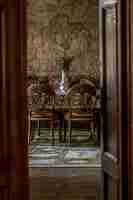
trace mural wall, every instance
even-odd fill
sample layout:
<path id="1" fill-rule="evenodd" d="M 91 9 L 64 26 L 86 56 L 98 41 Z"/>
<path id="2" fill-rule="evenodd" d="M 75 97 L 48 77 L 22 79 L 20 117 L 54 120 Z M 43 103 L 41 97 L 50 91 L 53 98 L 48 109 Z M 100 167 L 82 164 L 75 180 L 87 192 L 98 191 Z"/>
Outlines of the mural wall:
<path id="1" fill-rule="evenodd" d="M 43 77 L 53 73 L 53 75 L 58 75 L 63 62 L 64 58 L 71 58 L 71 63 L 70 63 L 68 72 L 71 77 L 80 75 L 84 75 L 95 78 L 95 79 L 99 79 L 98 51 L 98 5 L 97 0 L 28 0 L 27 5 L 27 19 L 28 51 L 28 75 L 35 76 Z"/>
<path id="2" fill-rule="evenodd" d="M 28 59 L 28 64 L 27 68 L 29 77 L 33 77 L 32 84 L 31 88 L 28 88 L 28 95 L 32 106 L 31 107 L 32 110 L 38 110 L 43 109 L 51 102 L 49 98 L 50 84 L 54 87 L 54 91 L 59 94 L 60 91 L 56 90 L 59 86 L 57 79 L 63 79 L 64 87 L 62 91 L 66 91 L 71 87 L 72 83 L 78 80 L 82 77 L 86 77 L 95 81 L 99 80 L 99 76 L 98 49 L 98 0 L 27 0 L 27 41 L 28 53 L 27 51 Z M 62 99 L 61 95 L 56 95 L 56 103 L 59 105 L 63 104 L 67 104 L 67 101 Z M 79 105 L 79 98 L 80 94 L 72 95 L 72 102 L 77 105 Z M 35 80 L 34 78 L 38 78 Z"/>

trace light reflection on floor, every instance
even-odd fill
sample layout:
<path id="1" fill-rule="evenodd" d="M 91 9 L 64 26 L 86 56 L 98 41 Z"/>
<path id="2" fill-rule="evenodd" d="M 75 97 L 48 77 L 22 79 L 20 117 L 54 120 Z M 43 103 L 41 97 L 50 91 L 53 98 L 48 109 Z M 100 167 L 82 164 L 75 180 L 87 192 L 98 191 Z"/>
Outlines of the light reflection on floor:
<path id="1" fill-rule="evenodd" d="M 45 130 L 45 132 L 42 131 L 40 137 L 36 137 L 33 141 L 29 147 L 29 166 L 32 167 L 70 167 L 88 167 L 99 167 L 101 166 L 101 162 L 100 149 L 93 145 L 94 146 L 90 145 L 85 142 L 84 145 L 81 141 L 81 146 L 79 142 L 77 147 L 77 145 L 72 146 L 74 145 L 69 146 L 68 144 L 63 144 L 55 143 L 57 144 L 53 147 L 50 143 L 46 143 L 46 142 L 48 138 L 48 133 L 47 135 Z M 79 131 L 77 135 L 80 135 Z"/>

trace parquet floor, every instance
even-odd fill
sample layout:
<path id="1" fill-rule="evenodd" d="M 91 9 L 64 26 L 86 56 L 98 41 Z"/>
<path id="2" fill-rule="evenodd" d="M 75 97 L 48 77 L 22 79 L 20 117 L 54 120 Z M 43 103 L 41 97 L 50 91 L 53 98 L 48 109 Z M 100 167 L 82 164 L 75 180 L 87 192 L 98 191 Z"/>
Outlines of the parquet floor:
<path id="1" fill-rule="evenodd" d="M 99 168 L 39 168 L 30 168 L 31 191 L 31 200 L 97 200 L 100 195 L 100 175 L 101 169 Z"/>
<path id="2" fill-rule="evenodd" d="M 34 139 L 29 146 L 29 166 L 32 167 L 54 167 L 65 166 L 69 167 L 74 166 L 82 167 L 85 166 L 94 167 L 100 165 L 101 165 L 101 159 L 100 148 L 97 146 L 91 145 L 85 141 L 81 140 L 85 137 L 86 137 L 87 133 L 84 131 L 77 130 L 73 132 L 76 140 L 79 136 L 79 140 L 77 143 L 77 140 L 73 141 L 71 145 L 68 143 L 59 143 L 58 138 L 58 134 L 57 130 L 56 133 L 55 131 L 57 138 L 55 145 L 52 145 L 50 141 L 52 140 L 50 133 L 50 131 L 42 129 L 41 131 L 41 135 L 39 137 L 35 137 Z"/>
<path id="3" fill-rule="evenodd" d="M 31 200 L 99 200 L 100 194 L 100 183 L 101 169 L 99 165 L 94 165 L 97 167 L 92 166 L 91 162 L 98 161 L 98 158 L 94 156 L 94 159 L 88 159 L 91 155 L 91 151 L 88 155 L 88 153 L 90 150 L 95 153 L 97 151 L 92 151 L 93 147 L 89 148 L 88 140 L 86 132 L 76 131 L 73 132 L 73 136 L 72 147 L 67 144 L 62 144 L 58 147 L 58 134 L 55 146 L 47 146 L 47 144 L 51 144 L 51 135 L 47 132 L 41 129 L 41 136 L 35 139 L 30 147 L 29 152 L 30 161 L 36 161 L 36 159 L 39 164 L 43 159 L 43 165 L 35 165 L 31 164 L 29 168 L 30 176 L 30 184 Z M 46 165 L 46 161 L 49 163 L 50 160 L 58 161 L 58 165 L 53 164 L 52 165 Z M 75 165 L 67 161 L 72 161 L 78 163 L 75 168 Z M 81 161 L 85 163 L 82 167 Z M 60 157 L 60 150 L 62 155 L 60 159 Z M 63 162 L 63 168 L 61 164 L 61 163 Z M 86 162 L 90 164 L 86 165 Z M 86 160 L 86 156 L 87 156 L 87 160 Z M 85 149 L 90 148 L 87 150 Z"/>

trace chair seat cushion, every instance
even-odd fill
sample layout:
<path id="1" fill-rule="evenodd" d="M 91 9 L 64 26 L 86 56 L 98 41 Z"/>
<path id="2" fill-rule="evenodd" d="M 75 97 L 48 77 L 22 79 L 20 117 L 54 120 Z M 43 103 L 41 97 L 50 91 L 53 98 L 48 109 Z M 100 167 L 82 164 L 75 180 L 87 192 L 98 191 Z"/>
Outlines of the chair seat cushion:
<path id="1" fill-rule="evenodd" d="M 31 117 L 38 118 L 48 118 L 53 117 L 53 113 L 51 112 L 46 112 L 42 111 L 44 112 L 33 112 L 31 113 Z"/>
<path id="2" fill-rule="evenodd" d="M 84 119 L 91 120 L 95 118 L 95 117 L 94 113 L 83 113 L 73 112 L 71 113 L 66 113 L 65 118 L 66 120 L 71 119 L 78 119 L 76 120 L 80 119 L 78 120 L 82 119 L 83 120 Z"/>

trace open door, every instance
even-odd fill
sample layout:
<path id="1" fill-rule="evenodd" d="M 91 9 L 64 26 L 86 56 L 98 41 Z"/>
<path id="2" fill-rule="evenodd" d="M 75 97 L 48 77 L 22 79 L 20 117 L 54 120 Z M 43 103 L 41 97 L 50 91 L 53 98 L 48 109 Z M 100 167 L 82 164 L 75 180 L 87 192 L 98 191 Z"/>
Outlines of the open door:
<path id="1" fill-rule="evenodd" d="M 26 96 L 25 85 L 26 79 L 25 50 L 25 46 L 26 42 L 24 33 L 26 34 L 25 30 L 24 15 L 24 0 L 0 0 L 0 200 L 28 200 L 28 175 L 27 142 L 26 108 Z"/>
<path id="2" fill-rule="evenodd" d="M 121 61 L 120 54 L 120 36 L 121 38 L 120 31 L 120 5 L 118 0 L 101 0 L 99 5 L 100 23 L 100 32 L 99 30 L 100 38 L 100 52 L 101 72 L 102 76 L 101 80 L 101 84 L 103 89 L 103 121 L 102 125 L 103 129 L 102 140 L 102 154 L 103 184 L 103 195 L 102 200 L 122 200 L 121 191 L 121 122 L 122 118 L 121 113 L 121 66 L 120 59 Z"/>

